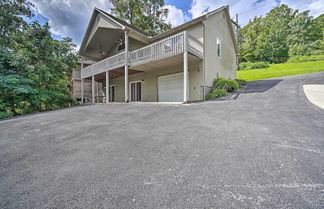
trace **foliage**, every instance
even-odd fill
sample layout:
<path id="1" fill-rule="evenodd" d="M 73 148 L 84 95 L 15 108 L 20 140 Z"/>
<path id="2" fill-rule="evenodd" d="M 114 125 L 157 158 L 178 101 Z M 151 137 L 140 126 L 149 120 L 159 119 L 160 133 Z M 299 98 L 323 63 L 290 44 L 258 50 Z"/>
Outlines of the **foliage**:
<path id="1" fill-rule="evenodd" d="M 323 55 L 319 55 L 307 56 L 295 56 L 290 58 L 287 62 L 308 62 L 315 61 L 324 60 L 324 53 Z"/>
<path id="2" fill-rule="evenodd" d="M 323 21 L 323 18 L 319 18 L 315 19 L 309 15 L 309 11 L 300 12 L 290 8 L 286 5 L 282 4 L 281 6 L 273 9 L 263 17 L 256 17 L 251 21 L 241 30 L 240 43 L 241 43 L 240 48 L 241 60 L 245 62 L 261 62 L 259 61 L 274 63 L 278 63 L 285 62 L 290 56 L 303 55 L 308 55 L 312 53 L 312 51 L 319 50 L 324 50 L 319 43 L 319 42 L 323 41 L 323 38 L 320 21 Z"/>
<path id="3" fill-rule="evenodd" d="M 213 83 L 213 86 L 210 93 L 205 97 L 208 99 L 212 99 L 226 96 L 227 94 L 236 90 L 239 89 L 239 85 L 237 81 L 224 79 L 225 78 L 216 78 Z"/>
<path id="4" fill-rule="evenodd" d="M 254 62 L 256 63 L 248 62 L 243 62 L 239 64 L 239 69 L 242 70 L 257 69 L 264 68 L 268 68 L 270 65 L 268 63 L 264 62 Z"/>
<path id="5" fill-rule="evenodd" d="M 23 27 L 27 25 L 27 24 L 22 17 L 23 16 L 28 17 L 32 17 L 33 15 L 30 8 L 33 6 L 28 0 L 1 0 L 0 3 L 0 43 L 1 45 L 9 43 L 11 35 L 18 32 L 22 30 Z"/>
<path id="6" fill-rule="evenodd" d="M 235 79 L 235 80 L 238 84 L 240 89 L 241 88 L 243 87 L 246 86 L 247 82 L 244 80 L 239 79 Z"/>
<path id="7" fill-rule="evenodd" d="M 324 71 L 324 61 L 316 61 L 312 62 L 306 62 L 294 63 L 274 64 L 269 67 L 270 68 L 264 69 L 260 69 L 248 70 L 238 71 L 237 74 L 237 78 L 239 79 L 243 79 L 247 81 L 258 80 L 272 78 L 285 76 L 292 75 L 304 74 L 308 73 L 319 72 Z"/>
<path id="8" fill-rule="evenodd" d="M 4 118 L 27 113 L 64 107 L 75 103 L 69 89 L 70 84 L 69 77 L 72 68 L 76 66 L 77 59 L 73 49 L 75 47 L 70 38 L 66 38 L 61 41 L 55 40 L 51 37 L 49 24 L 41 25 L 36 22 L 28 24 L 21 18 L 13 18 L 11 24 L 18 26 L 16 28 L 6 27 L 1 30 L 5 31 L 0 38 L 1 43 L 0 50 L 0 118 Z M 16 6 L 10 7 L 6 5 L 7 11 L 0 10 L 0 20 L 5 21 L 9 13 L 13 16 L 20 15 L 31 16 L 30 8 L 31 4 L 24 0 L 18 1 L 13 1 L 5 0 L 3 4 L 17 4 Z"/>
<path id="9" fill-rule="evenodd" d="M 153 36 L 160 33 L 170 29 L 171 25 L 164 22 L 168 14 L 168 9 L 164 7 L 164 0 L 110 0 L 114 7 L 111 10 L 113 14 L 129 23 L 134 26 Z"/>
<path id="10" fill-rule="evenodd" d="M 206 99 L 213 99 L 222 97 L 227 96 L 228 93 L 227 92 L 225 89 L 215 89 L 211 91 L 206 97 Z"/>
<path id="11" fill-rule="evenodd" d="M 216 89 L 224 89 L 228 92 L 232 92 L 238 89 L 239 87 L 237 82 L 233 80 L 229 80 L 222 78 L 216 78 L 213 83 L 213 87 L 211 88 Z"/>

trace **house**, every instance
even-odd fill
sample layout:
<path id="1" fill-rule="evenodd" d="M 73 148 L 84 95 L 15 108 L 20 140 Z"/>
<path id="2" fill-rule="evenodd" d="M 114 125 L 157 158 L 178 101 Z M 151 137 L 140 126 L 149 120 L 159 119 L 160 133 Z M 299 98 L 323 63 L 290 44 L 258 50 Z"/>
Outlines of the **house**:
<path id="1" fill-rule="evenodd" d="M 237 44 L 235 32 L 229 13 L 229 6 L 224 6 L 186 23 L 161 34 L 152 37 L 131 25 L 97 8 L 94 10 L 80 48 L 79 53 L 83 60 L 91 60 L 96 62 L 90 65 L 84 61 L 81 62 L 80 81 L 80 91 L 81 101 L 104 102 L 181 102 L 200 101 L 204 99 L 216 77 L 222 77 L 232 79 L 236 79 L 237 57 Z M 86 93 L 87 88 L 90 93 Z"/>

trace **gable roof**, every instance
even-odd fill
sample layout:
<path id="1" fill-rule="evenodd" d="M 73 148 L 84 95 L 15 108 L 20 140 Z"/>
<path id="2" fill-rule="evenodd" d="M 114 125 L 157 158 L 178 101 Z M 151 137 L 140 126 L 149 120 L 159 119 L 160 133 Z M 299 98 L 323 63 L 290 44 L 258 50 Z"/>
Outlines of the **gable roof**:
<path id="1" fill-rule="evenodd" d="M 150 36 L 149 34 L 134 26 L 121 19 L 118 18 L 100 9 L 96 8 L 99 11 L 105 15 L 111 18 L 122 25 L 127 27 L 133 30 L 146 36 Z"/>
<path id="2" fill-rule="evenodd" d="M 238 49 L 235 35 L 233 30 L 232 23 L 236 24 L 230 17 L 229 11 L 229 7 L 230 6 L 226 5 L 207 13 L 192 20 L 183 24 L 173 28 L 163 33 L 156 35 L 152 37 L 147 33 L 130 24 L 125 21 L 118 18 L 100 9 L 96 8 L 95 8 L 89 23 L 81 45 L 80 48 L 80 52 L 85 46 L 85 39 L 89 34 L 91 30 L 91 24 L 92 26 L 97 13 L 100 13 L 107 17 L 119 25 L 123 28 L 127 28 L 139 34 L 144 38 L 149 40 L 149 42 L 153 42 L 159 39 L 161 39 L 167 37 L 176 33 L 184 30 L 189 27 L 194 25 L 200 23 L 208 18 L 208 16 L 209 16 L 224 10 L 225 12 L 226 17 L 231 36 L 235 50 L 238 54 Z"/>

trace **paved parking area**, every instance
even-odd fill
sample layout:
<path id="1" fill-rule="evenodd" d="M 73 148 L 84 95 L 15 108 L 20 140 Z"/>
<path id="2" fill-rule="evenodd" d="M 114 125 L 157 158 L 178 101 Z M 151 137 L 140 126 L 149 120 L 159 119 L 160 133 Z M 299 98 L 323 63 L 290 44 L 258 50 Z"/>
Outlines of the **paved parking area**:
<path id="1" fill-rule="evenodd" d="M 165 104 L 115 104 L 86 106 L 43 113 L 0 122 L 0 208 L 46 209 L 51 208 L 217 208 L 324 208 L 324 157 L 324 111 L 308 101 L 303 92 L 303 84 L 324 84 L 324 73 L 310 74 L 250 82 L 247 88 L 234 100 L 197 103 L 189 105 Z"/>

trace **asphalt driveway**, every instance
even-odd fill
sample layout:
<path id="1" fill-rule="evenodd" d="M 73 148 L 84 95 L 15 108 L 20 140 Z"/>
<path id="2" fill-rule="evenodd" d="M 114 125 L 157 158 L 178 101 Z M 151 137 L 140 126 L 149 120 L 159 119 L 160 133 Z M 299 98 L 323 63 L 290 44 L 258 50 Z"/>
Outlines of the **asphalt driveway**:
<path id="1" fill-rule="evenodd" d="M 252 82 L 236 99 L 187 105 L 137 104 L 118 104 L 87 106 L 49 112 L 0 122 L 0 208 L 44 209 L 49 208 L 148 208 L 152 209 L 165 208 L 324 208 L 324 111 L 309 102 L 306 98 L 302 88 L 303 84 L 324 84 L 324 72 L 318 73 Z"/>

